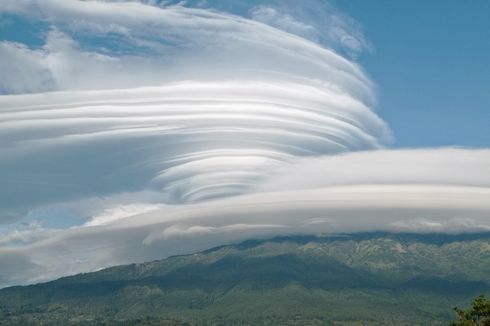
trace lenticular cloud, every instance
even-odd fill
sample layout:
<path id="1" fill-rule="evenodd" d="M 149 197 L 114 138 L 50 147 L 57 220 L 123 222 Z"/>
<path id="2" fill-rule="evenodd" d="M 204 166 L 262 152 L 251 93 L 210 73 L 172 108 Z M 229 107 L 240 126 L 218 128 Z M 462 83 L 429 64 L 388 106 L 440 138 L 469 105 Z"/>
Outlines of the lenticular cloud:
<path id="1" fill-rule="evenodd" d="M 140 178 L 135 177 L 134 187 L 147 187 L 162 193 L 162 200 L 171 203 L 183 203 L 238 194 L 247 192 L 279 165 L 301 156 L 314 156 L 363 149 L 379 148 L 387 136 L 386 128 L 381 120 L 362 103 L 346 94 L 313 84 L 302 84 L 286 81 L 267 81 L 234 80 L 215 82 L 182 82 L 151 88 L 94 92 L 67 92 L 45 95 L 4 96 L 0 101 L 4 109 L 1 115 L 1 136 L 7 143 L 8 159 L 1 163 L 27 174 L 37 168 L 36 179 L 43 184 L 63 182 L 82 182 L 87 189 L 102 181 L 109 186 L 116 185 L 129 176 L 142 174 Z M 52 189 L 54 199 L 59 196 L 70 195 L 71 189 Z M 81 171 L 84 181 L 73 175 L 60 176 L 60 171 Z M 71 152 L 68 156 L 63 155 L 55 160 L 51 158 Z M 33 185 L 32 192 L 36 191 L 37 185 Z M 104 192 L 115 191 L 109 187 Z"/>
<path id="2" fill-rule="evenodd" d="M 385 230 L 392 231 L 471 232 L 489 230 L 488 208 L 490 154 L 488 150 L 444 149 L 391 151 L 384 149 L 391 142 L 391 131 L 372 109 L 375 103 L 374 84 L 352 58 L 369 46 L 359 26 L 321 1 L 310 1 L 308 9 L 294 1 L 190 1 L 150 5 L 134 2 L 37 0 L 11 1 L 0 3 L 0 13 L 7 21 L 1 28 L 28 30 L 29 34 L 0 41 L 0 94 L 0 180 L 0 221 L 6 226 L 0 230 L 0 260 L 10 268 L 0 271 L 0 285 L 33 282 L 117 264 L 160 258 L 251 238 L 279 235 Z M 459 177 L 462 170 L 470 172 Z"/>
<path id="3" fill-rule="evenodd" d="M 27 176 L 21 187 L 8 190 L 8 195 L 23 199 L 12 211 L 50 202 L 145 189 L 160 192 L 164 203 L 185 203 L 246 193 L 280 165 L 296 157 L 331 154 L 349 151 L 381 148 L 389 139 L 389 130 L 370 108 L 373 100 L 372 84 L 357 65 L 321 45 L 262 23 L 229 14 L 180 6 L 154 7 L 133 3 L 115 3 L 64 1 L 27 1 L 4 6 L 8 14 L 31 15 L 27 10 L 35 8 L 40 11 L 30 19 L 50 22 L 45 44 L 36 50 L 13 42 L 3 42 L 3 56 L 16 51 L 16 58 L 39 66 L 13 65 L 11 69 L 33 69 L 26 74 L 18 74 L 19 81 L 4 80 L 4 92 L 59 91 L 33 95 L 10 95 L 1 97 L 0 133 L 8 156 L 0 162 L 3 171 L 17 171 L 6 180 L 18 185 L 18 175 Z M 42 195 L 38 194 L 39 185 L 48 185 Z M 36 86 L 31 76 L 43 77 Z"/>

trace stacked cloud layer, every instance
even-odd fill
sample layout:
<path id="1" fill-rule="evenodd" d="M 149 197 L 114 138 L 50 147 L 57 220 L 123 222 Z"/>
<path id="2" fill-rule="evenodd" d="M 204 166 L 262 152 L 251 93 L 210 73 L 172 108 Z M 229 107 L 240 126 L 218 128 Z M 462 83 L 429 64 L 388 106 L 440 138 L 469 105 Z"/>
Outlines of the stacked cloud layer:
<path id="1" fill-rule="evenodd" d="M 357 64 L 345 58 L 368 46 L 356 24 L 319 1 L 311 1 L 315 11 L 299 8 L 297 2 L 268 1 L 244 3 L 240 1 L 166 3 L 161 5 L 127 2 L 11 0 L 0 3 L 4 32 L 22 28 L 30 33 L 10 33 L 0 44 L 0 66 L 7 73 L 0 75 L 0 175 L 3 186 L 0 190 L 0 221 L 4 225 L 0 242 L 0 263 L 0 285 L 27 283 L 118 264 L 154 259 L 254 237 L 301 233 L 308 234 L 381 230 L 398 231 L 470 232 L 490 230 L 490 151 L 457 149 L 384 151 L 391 138 L 389 127 L 371 110 L 375 100 L 373 84 Z"/>
<path id="2" fill-rule="evenodd" d="M 299 156 L 312 156 L 356 150 L 379 148 L 390 139 L 388 127 L 370 109 L 373 99 L 372 84 L 358 66 L 319 44 L 261 23 L 229 14 L 180 6 L 155 7 L 132 2 L 47 1 L 4 2 L 1 7 L 14 28 L 21 17 L 37 27 L 45 38 L 43 44 L 36 47 L 9 41 L 2 41 L 0 55 L 11 73 L 2 75 L 3 93 L 58 91 L 32 95 L 6 95 L 1 98 L 0 133 L 5 154 L 0 166 L 6 175 L 5 182 L 13 186 L 1 191 L 8 199 L 2 208 L 5 216 L 22 216 L 35 205 L 145 189 L 161 192 L 161 202 L 182 203 L 246 193 L 280 164 Z M 264 7 L 251 7 L 251 12 Z"/>

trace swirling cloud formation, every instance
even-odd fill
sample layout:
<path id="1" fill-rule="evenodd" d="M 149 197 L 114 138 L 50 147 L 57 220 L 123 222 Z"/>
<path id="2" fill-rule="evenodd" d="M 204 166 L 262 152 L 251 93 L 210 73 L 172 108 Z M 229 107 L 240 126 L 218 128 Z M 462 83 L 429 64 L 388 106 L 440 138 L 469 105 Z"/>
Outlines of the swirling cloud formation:
<path id="1" fill-rule="evenodd" d="M 11 31 L 0 45 L 0 118 L 0 177 L 4 186 L 0 190 L 0 259 L 5 269 L 0 270 L 0 285 L 34 282 L 76 272 L 94 270 L 111 265 L 153 259 L 250 238 L 299 233 L 306 234 L 379 230 L 401 231 L 468 232 L 489 230 L 488 211 L 490 151 L 486 150 L 445 149 L 421 150 L 385 150 L 391 139 L 391 131 L 372 109 L 375 102 L 375 85 L 353 59 L 361 51 L 371 47 L 354 21 L 320 1 L 312 1 L 308 9 L 294 1 L 205 1 L 163 2 L 27 0 L 1 2 L 2 30 Z"/>

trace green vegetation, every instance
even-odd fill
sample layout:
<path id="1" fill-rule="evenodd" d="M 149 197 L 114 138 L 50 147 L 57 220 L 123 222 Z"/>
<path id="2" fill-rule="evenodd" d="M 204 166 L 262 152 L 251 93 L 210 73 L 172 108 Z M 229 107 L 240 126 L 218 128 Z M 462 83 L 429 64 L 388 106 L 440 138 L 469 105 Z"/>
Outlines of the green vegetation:
<path id="1" fill-rule="evenodd" d="M 77 275 L 42 284 L 0 290 L 0 325 L 76 324 L 83 325 L 448 325 L 454 317 L 451 307 L 468 305 L 476 295 L 490 292 L 490 233 L 460 236 L 385 234 L 363 234 L 322 237 L 290 237 L 261 241 L 249 241 L 236 245 L 224 246 L 196 254 L 173 257 L 159 261 L 110 268 L 97 272 Z"/>
<path id="2" fill-rule="evenodd" d="M 457 307 L 454 309 L 459 319 L 451 324 L 453 326 L 490 326 L 490 300 L 486 300 L 485 295 L 481 295 L 474 300 L 471 308 L 467 310 L 464 310 Z"/>

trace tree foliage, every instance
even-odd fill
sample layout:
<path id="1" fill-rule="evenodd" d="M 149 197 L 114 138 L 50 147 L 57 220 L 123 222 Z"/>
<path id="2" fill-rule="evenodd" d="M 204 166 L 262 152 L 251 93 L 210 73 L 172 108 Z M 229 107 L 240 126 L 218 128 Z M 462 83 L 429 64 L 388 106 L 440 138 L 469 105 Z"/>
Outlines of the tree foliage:
<path id="1" fill-rule="evenodd" d="M 454 310 L 456 312 L 458 320 L 450 324 L 453 326 L 490 326 L 490 300 L 486 299 L 483 294 L 476 298 L 475 298 L 472 304 L 472 307 L 466 310 L 455 307 Z"/>

